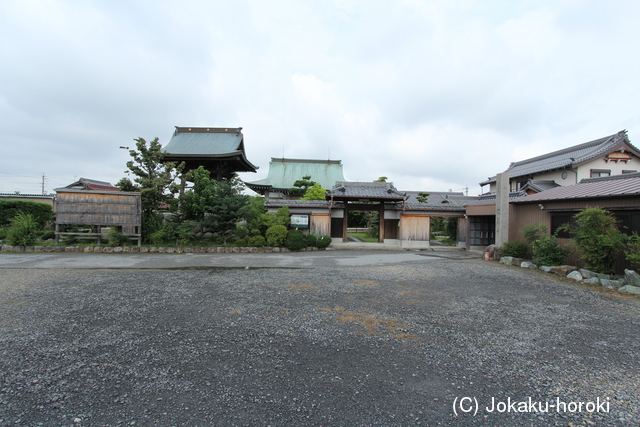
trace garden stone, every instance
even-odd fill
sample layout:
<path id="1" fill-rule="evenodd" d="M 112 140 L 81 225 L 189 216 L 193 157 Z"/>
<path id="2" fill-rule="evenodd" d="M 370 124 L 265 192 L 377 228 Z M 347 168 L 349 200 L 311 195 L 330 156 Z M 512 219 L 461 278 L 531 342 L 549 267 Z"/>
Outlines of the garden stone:
<path id="1" fill-rule="evenodd" d="M 123 247 L 123 252 L 127 252 L 130 253 L 132 248 L 130 247 Z"/>
<path id="2" fill-rule="evenodd" d="M 497 245 L 493 244 L 488 246 L 484 249 L 485 253 L 489 252 L 490 258 L 490 259 L 494 260 L 498 259 L 499 255 L 499 249 Z"/>
<path id="3" fill-rule="evenodd" d="M 90 246 L 88 246 L 84 248 L 84 251 L 85 253 L 94 252 L 94 248 Z"/>
<path id="4" fill-rule="evenodd" d="M 123 247 L 117 246 L 118 247 L 114 247 L 113 250 L 114 253 L 118 253 L 123 252 Z"/>
<path id="5" fill-rule="evenodd" d="M 209 232 L 204 233 L 204 238 L 208 239 L 212 239 L 213 237 L 213 233 Z"/>
<path id="6" fill-rule="evenodd" d="M 65 250 L 65 248 L 61 246 L 55 246 L 54 248 L 54 252 L 64 252 Z"/>
<path id="7" fill-rule="evenodd" d="M 167 247 L 166 249 L 166 253 L 174 253 L 176 250 L 176 248 L 174 247 Z"/>
<path id="8" fill-rule="evenodd" d="M 639 294 L 640 296 L 640 286 L 626 285 L 618 289 L 619 292 L 630 293 L 635 294 Z"/>
<path id="9" fill-rule="evenodd" d="M 149 252 L 149 248 L 145 247 L 140 247 L 139 250 L 140 253 L 147 253 Z"/>
<path id="10" fill-rule="evenodd" d="M 584 283 L 591 284 L 600 284 L 600 279 L 597 277 L 591 277 L 584 280 Z"/>
<path id="11" fill-rule="evenodd" d="M 45 252 L 52 252 L 54 251 L 54 247 L 52 246 L 45 246 L 44 249 Z"/>
<path id="12" fill-rule="evenodd" d="M 64 252 L 75 252 L 75 247 L 71 246 L 67 247 L 66 246 Z"/>
<path id="13" fill-rule="evenodd" d="M 115 250 L 112 250 L 115 248 L 111 247 L 104 247 L 102 251 L 102 252 L 111 253 Z"/>
<path id="14" fill-rule="evenodd" d="M 573 266 L 563 265 L 561 266 L 555 266 L 550 269 L 550 272 L 559 275 L 563 277 L 565 277 L 570 273 L 577 270 L 577 268 Z"/>
<path id="15" fill-rule="evenodd" d="M 583 278 L 582 274 L 578 271 L 573 271 L 566 276 L 569 280 L 570 279 L 578 281 L 582 281 L 583 279 Z"/>
<path id="16" fill-rule="evenodd" d="M 549 273 L 552 267 L 550 266 L 540 266 L 539 269 L 543 271 L 548 273 L 548 271 Z"/>
<path id="17" fill-rule="evenodd" d="M 25 248 L 25 252 L 32 252 L 34 251 L 34 247 L 32 246 L 26 246 Z"/>
<path id="18" fill-rule="evenodd" d="M 167 253 L 167 247 L 159 247 L 158 250 L 159 253 Z"/>
<path id="19" fill-rule="evenodd" d="M 600 282 L 603 287 L 616 290 L 622 286 L 624 286 L 618 280 L 600 279 Z"/>
<path id="20" fill-rule="evenodd" d="M 502 264 L 511 265 L 512 263 L 513 257 L 507 256 L 503 257 L 501 257 L 499 262 Z"/>
<path id="21" fill-rule="evenodd" d="M 149 247 L 149 252 L 151 253 L 155 253 L 159 252 L 159 251 L 158 247 Z"/>
<path id="22" fill-rule="evenodd" d="M 44 247 L 42 246 L 35 246 L 34 249 L 35 252 L 42 252 L 44 251 Z"/>
<path id="23" fill-rule="evenodd" d="M 636 286 L 640 286 L 640 274 L 639 274 L 632 270 L 625 269 L 624 271 L 625 279 L 628 284 L 631 284 Z"/>
<path id="24" fill-rule="evenodd" d="M 585 279 L 589 279 L 592 278 L 597 277 L 597 273 L 594 272 L 586 269 L 580 269 L 579 271 Z"/>
<path id="25" fill-rule="evenodd" d="M 130 250 L 132 253 L 135 252 L 137 253 L 140 252 L 141 247 L 134 246 L 136 247 L 131 247 Z"/>
<path id="26" fill-rule="evenodd" d="M 99 246 L 95 246 L 97 247 L 94 247 L 94 252 L 98 252 L 99 253 L 103 252 L 103 248 Z"/>
<path id="27" fill-rule="evenodd" d="M 514 257 L 512 257 L 512 260 L 511 265 L 516 266 L 520 266 L 524 260 L 525 259 Z"/>
<path id="28" fill-rule="evenodd" d="M 524 268 L 537 269 L 537 267 L 533 262 L 529 261 L 523 261 L 520 265 L 520 267 Z"/>

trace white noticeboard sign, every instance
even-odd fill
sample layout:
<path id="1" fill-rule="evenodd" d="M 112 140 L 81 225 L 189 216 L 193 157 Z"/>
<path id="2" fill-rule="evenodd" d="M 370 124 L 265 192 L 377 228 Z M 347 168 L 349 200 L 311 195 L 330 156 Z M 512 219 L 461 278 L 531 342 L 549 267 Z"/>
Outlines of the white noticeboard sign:
<path id="1" fill-rule="evenodd" d="M 292 214 L 290 218 L 291 222 L 290 223 L 292 228 L 308 228 L 309 226 L 309 215 L 303 214 Z"/>

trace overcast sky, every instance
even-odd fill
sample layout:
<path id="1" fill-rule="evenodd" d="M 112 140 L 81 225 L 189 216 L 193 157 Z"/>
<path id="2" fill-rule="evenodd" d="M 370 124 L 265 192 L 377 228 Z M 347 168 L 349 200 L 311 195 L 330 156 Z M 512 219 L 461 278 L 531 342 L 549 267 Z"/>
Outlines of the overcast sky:
<path id="1" fill-rule="evenodd" d="M 119 146 L 133 146 L 136 137 L 168 143 L 175 126 L 242 127 L 248 159 L 260 168 L 257 174 L 240 174 L 248 182 L 266 177 L 271 157 L 342 160 L 347 181 L 371 181 L 386 175 L 400 190 L 461 191 L 468 186 L 470 195 L 480 193 L 479 182 L 506 169 L 510 163 L 616 133 L 627 128 L 632 145 L 640 146 L 639 2 L 616 0 L 503 0 L 382 1 L 318 0 L 205 0 L 49 1 L 1 0 L 0 7 L 0 121 L 1 125 L 0 192 L 40 193 L 43 173 L 46 193 L 84 177 L 116 183 L 124 175 L 129 154 Z"/>

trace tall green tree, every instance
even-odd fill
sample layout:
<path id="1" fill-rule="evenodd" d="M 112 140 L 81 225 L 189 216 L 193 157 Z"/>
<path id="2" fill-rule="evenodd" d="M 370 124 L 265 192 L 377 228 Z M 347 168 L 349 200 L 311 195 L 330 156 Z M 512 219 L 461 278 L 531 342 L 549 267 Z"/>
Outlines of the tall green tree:
<path id="1" fill-rule="evenodd" d="M 310 175 L 301 177 L 303 178 L 295 181 L 292 188 L 289 189 L 290 194 L 297 196 L 303 196 L 309 188 L 313 187 L 317 182 L 312 181 Z"/>
<path id="2" fill-rule="evenodd" d="M 303 200 L 325 200 L 327 190 L 322 188 L 319 183 L 314 183 L 313 186 L 309 187 L 304 194 L 300 199 Z"/>
<path id="3" fill-rule="evenodd" d="M 185 218 L 206 222 L 207 227 L 222 233 L 234 230 L 240 220 L 247 217 L 252 209 L 250 202 L 250 196 L 242 194 L 245 185 L 236 175 L 231 179 L 225 179 L 218 181 L 211 179 L 209 172 L 201 166 L 193 172 L 194 184 L 193 188 L 185 192 L 181 199 L 180 208 Z"/>
<path id="4" fill-rule="evenodd" d="M 160 221 L 154 212 L 162 208 L 167 207 L 171 208 L 175 207 L 175 199 L 174 195 L 180 189 L 176 182 L 179 172 L 178 168 L 183 165 L 177 165 L 173 162 L 163 162 L 164 156 L 160 142 L 157 137 L 149 142 L 142 138 L 136 138 L 136 149 L 128 151 L 132 159 L 125 164 L 133 176 L 133 183 L 127 177 L 119 181 L 118 185 L 121 189 L 130 191 L 134 189 L 141 192 L 143 216 L 143 234 L 146 238 L 160 227 Z"/>

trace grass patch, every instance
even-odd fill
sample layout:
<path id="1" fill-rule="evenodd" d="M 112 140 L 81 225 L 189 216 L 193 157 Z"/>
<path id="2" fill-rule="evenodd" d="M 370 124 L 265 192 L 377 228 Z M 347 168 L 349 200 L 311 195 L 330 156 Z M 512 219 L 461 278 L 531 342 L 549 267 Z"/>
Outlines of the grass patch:
<path id="1" fill-rule="evenodd" d="M 367 242 L 374 243 L 378 243 L 378 238 L 369 236 L 367 233 L 348 233 L 348 236 L 356 237 L 361 239 Z"/>

